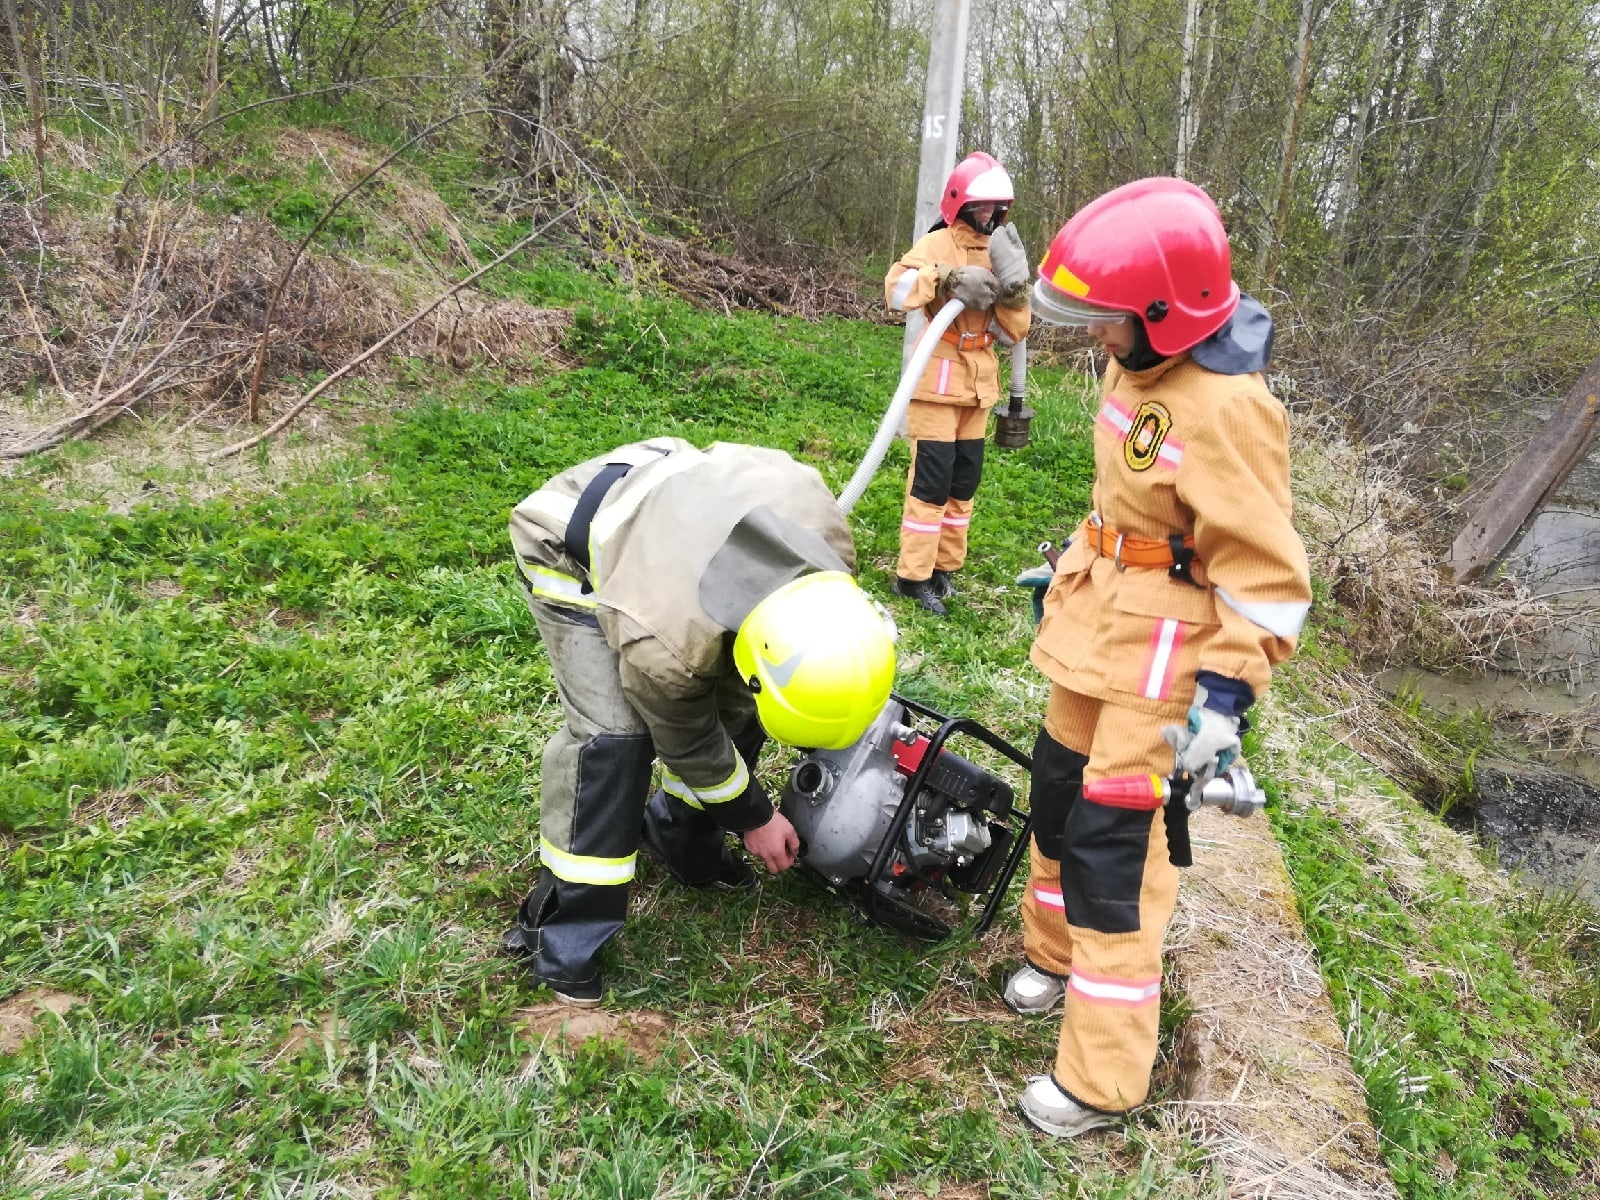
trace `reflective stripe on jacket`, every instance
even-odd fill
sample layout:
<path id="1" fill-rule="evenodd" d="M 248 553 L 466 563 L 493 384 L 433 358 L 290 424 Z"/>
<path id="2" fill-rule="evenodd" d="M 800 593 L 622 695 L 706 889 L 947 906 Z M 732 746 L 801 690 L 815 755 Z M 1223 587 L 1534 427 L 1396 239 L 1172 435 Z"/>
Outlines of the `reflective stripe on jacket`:
<path id="1" fill-rule="evenodd" d="M 754 603 L 795 577 L 816 570 L 854 570 L 855 552 L 848 526 L 820 473 L 777 450 L 720 443 L 701 451 L 683 439 L 659 438 L 619 448 L 560 473 L 514 508 L 509 527 L 524 585 L 543 602 L 592 613 L 619 657 L 622 689 L 647 726 L 676 793 L 711 810 L 738 799 L 750 779 L 719 714 L 754 711 L 754 701 L 736 676 L 731 655 L 732 634 Z M 606 494 L 595 511 L 587 544 L 590 563 L 587 569 L 566 547 L 567 526 L 586 487 L 610 463 L 635 464 Z"/>
<path id="2" fill-rule="evenodd" d="M 1287 414 L 1257 374 L 1227 376 L 1208 371 L 1182 354 L 1141 372 L 1127 372 L 1113 359 L 1106 372 L 1094 433 L 1096 472 L 1092 503 L 1104 524 L 1132 537 L 1165 540 L 1173 535 L 1193 537 L 1195 587 L 1158 568 L 1121 567 L 1110 552 L 1097 556 L 1087 537 L 1075 537 L 1058 562 L 1031 657 L 1036 666 L 1064 688 L 1148 712 L 1181 716 L 1192 701 L 1196 671 L 1205 670 L 1248 683 L 1258 696 L 1267 689 L 1273 667 L 1291 654 L 1311 600 L 1309 570 L 1303 543 L 1291 524 Z"/>
<path id="3" fill-rule="evenodd" d="M 991 267 L 987 238 L 959 220 L 955 225 L 925 234 L 888 272 L 885 283 L 885 301 L 891 309 L 909 312 L 922 308 L 931 320 L 943 305 L 937 299 L 938 265 Z M 913 394 L 913 399 L 955 405 L 992 407 L 1000 396 L 997 352 L 991 347 L 963 349 L 944 341 L 936 346 Z M 996 329 L 1011 343 L 1026 337 L 1032 316 L 1028 307 L 1009 308 L 998 306 L 984 310 L 967 309 L 960 313 L 950 328 L 960 333 L 978 335 Z"/>

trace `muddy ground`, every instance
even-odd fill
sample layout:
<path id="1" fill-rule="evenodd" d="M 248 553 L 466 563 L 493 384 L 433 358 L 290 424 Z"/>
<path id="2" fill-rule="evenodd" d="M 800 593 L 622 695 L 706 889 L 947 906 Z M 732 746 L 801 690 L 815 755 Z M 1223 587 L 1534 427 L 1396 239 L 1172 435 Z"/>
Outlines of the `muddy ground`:
<path id="1" fill-rule="evenodd" d="M 1448 813 L 1447 821 L 1459 830 L 1474 832 L 1495 850 L 1503 866 L 1555 891 L 1580 891 L 1592 901 L 1600 902 L 1600 789 L 1584 780 L 1546 767 L 1480 760 L 1475 769 L 1475 800 Z"/>

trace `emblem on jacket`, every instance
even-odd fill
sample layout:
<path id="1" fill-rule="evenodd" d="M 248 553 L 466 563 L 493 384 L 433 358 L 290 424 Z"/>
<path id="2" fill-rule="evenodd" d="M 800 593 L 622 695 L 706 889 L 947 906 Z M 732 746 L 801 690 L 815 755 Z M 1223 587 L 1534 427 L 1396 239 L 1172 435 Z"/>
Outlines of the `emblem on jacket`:
<path id="1" fill-rule="evenodd" d="M 1154 401 L 1144 401 L 1135 412 L 1123 441 L 1124 459 L 1133 471 L 1145 471 L 1156 463 L 1172 423 L 1171 413 L 1161 404 Z"/>

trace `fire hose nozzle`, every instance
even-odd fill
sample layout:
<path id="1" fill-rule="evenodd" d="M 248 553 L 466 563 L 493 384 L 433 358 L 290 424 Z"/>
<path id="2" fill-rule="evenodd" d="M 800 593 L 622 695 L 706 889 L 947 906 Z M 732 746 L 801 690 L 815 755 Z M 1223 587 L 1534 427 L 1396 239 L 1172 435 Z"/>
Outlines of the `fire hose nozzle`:
<path id="1" fill-rule="evenodd" d="M 1188 775 L 1179 775 L 1170 779 L 1155 775 L 1124 775 L 1086 782 L 1082 787 L 1085 799 L 1107 806 L 1149 811 L 1162 807 L 1180 788 L 1188 788 L 1182 802 L 1191 813 L 1204 806 L 1216 807 L 1231 815 L 1248 818 L 1265 806 L 1265 794 L 1256 784 L 1252 774 L 1244 764 L 1236 762 L 1223 774 L 1207 782 L 1202 790 L 1188 786 Z"/>
<path id="2" fill-rule="evenodd" d="M 1235 762 L 1223 774 L 1208 781 L 1203 789 L 1190 791 L 1186 803 L 1191 812 L 1203 806 L 1213 806 L 1228 814 L 1240 817 L 1249 817 L 1262 810 L 1266 801 L 1265 792 L 1256 785 L 1253 775 L 1243 763 Z"/>

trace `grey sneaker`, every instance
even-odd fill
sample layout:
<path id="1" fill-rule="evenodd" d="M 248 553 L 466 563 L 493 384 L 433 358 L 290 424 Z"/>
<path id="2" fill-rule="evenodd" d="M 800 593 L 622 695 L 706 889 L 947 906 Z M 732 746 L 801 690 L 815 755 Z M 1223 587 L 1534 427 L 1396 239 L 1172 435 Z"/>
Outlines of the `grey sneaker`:
<path id="1" fill-rule="evenodd" d="M 1120 1115 L 1091 1109 L 1079 1103 L 1060 1089 L 1049 1075 L 1030 1077 L 1029 1085 L 1019 1098 L 1018 1105 L 1023 1116 L 1033 1127 L 1053 1137 L 1072 1138 L 1093 1130 L 1116 1124 Z"/>
<path id="2" fill-rule="evenodd" d="M 591 980 L 578 983 L 572 983 L 549 980 L 535 975 L 537 981 L 549 987 L 556 1000 L 561 1003 L 578 1008 L 596 1008 L 602 1003 L 603 993 L 603 980 L 598 974 Z"/>
<path id="3" fill-rule="evenodd" d="M 1026 963 L 1008 979 L 1003 996 L 1005 1003 L 1014 1011 L 1023 1016 L 1040 1016 L 1048 1013 L 1062 1001 L 1065 993 L 1065 983 L 1058 978 L 1036 969 L 1030 964 Z"/>

